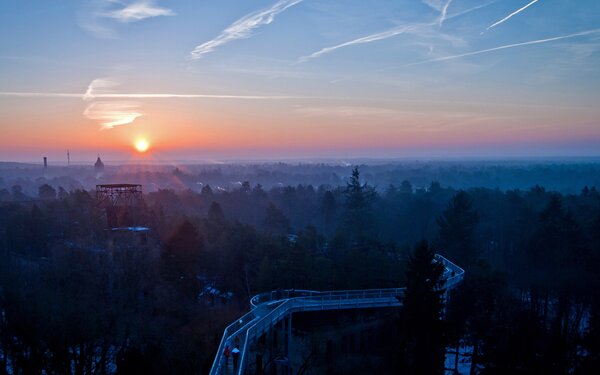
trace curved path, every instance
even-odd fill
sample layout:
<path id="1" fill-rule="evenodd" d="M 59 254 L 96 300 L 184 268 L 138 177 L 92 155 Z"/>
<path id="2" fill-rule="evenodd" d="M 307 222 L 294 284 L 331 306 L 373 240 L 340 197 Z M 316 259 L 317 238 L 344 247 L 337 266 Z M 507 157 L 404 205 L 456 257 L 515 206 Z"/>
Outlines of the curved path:
<path id="1" fill-rule="evenodd" d="M 281 290 L 264 293 L 254 296 L 251 300 L 252 310 L 228 326 L 225 330 L 209 375 L 232 374 L 242 375 L 246 367 L 247 357 L 247 349 L 249 344 L 294 312 L 351 309 L 388 307 L 402 305 L 397 297 L 403 297 L 405 288 L 390 288 L 388 289 L 375 289 L 330 291 L 324 292 L 304 290 Z M 463 280 L 464 270 L 440 255 L 435 254 L 435 259 L 444 265 L 445 290 L 450 290 Z M 223 352 L 226 345 L 233 347 L 234 343 L 239 343 L 240 353 L 238 370 L 234 370 L 231 361 L 226 365 Z"/>

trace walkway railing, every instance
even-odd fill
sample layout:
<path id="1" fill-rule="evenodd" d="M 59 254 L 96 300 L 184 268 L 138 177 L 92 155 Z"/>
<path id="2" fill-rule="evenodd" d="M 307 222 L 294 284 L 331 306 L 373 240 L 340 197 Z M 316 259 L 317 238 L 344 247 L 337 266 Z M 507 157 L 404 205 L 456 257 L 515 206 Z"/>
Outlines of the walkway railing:
<path id="1" fill-rule="evenodd" d="M 404 296 L 405 288 L 389 288 L 385 289 L 376 289 L 329 291 L 322 292 L 307 290 L 280 290 L 263 293 L 255 296 L 251 299 L 252 310 L 226 328 L 214 361 L 210 375 L 223 374 L 224 360 L 223 352 L 226 345 L 230 345 L 235 338 L 243 335 L 243 342 L 240 342 L 240 355 L 237 374 L 242 375 L 247 365 L 248 351 L 248 345 L 270 329 L 291 313 L 302 311 L 317 311 L 345 309 L 390 307 L 402 305 L 400 301 Z M 443 264 L 445 268 L 444 276 L 445 280 L 444 288 L 448 290 L 454 288 L 464 278 L 464 270 L 437 253 L 434 259 Z"/>

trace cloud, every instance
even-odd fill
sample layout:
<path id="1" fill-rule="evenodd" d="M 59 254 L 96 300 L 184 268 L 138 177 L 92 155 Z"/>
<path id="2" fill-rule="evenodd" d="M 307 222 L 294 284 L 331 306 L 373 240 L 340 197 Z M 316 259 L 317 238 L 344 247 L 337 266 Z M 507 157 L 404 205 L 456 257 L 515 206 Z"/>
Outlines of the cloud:
<path id="1" fill-rule="evenodd" d="M 176 14 L 170 9 L 161 7 L 156 4 L 156 0 L 86 0 L 79 14 L 78 21 L 79 25 L 84 29 L 98 37 L 105 38 L 112 38 L 116 36 L 114 28 L 115 22 L 124 23 L 130 23 L 161 16 L 172 16 Z"/>
<path id="2" fill-rule="evenodd" d="M 118 87 L 119 83 L 106 78 L 99 78 L 95 79 L 89 84 L 83 97 L 84 100 L 90 100 L 95 98 L 101 95 L 107 95 L 113 93 L 112 88 Z"/>
<path id="3" fill-rule="evenodd" d="M 586 31 L 567 35 L 566 35 L 544 39 L 535 40 L 526 42 L 511 44 L 482 50 L 465 53 L 426 60 L 419 62 L 408 64 L 401 66 L 404 67 L 425 64 L 430 63 L 450 60 L 497 51 L 507 49 L 524 46 L 530 45 L 541 44 L 561 40 L 573 38 L 583 36 L 600 33 L 600 29 L 594 29 Z"/>
<path id="4" fill-rule="evenodd" d="M 251 13 L 236 21 L 228 27 L 217 37 L 194 48 L 190 57 L 193 61 L 201 58 L 206 54 L 214 51 L 216 48 L 235 40 L 249 38 L 252 34 L 253 30 L 262 26 L 272 23 L 277 15 L 290 7 L 302 2 L 304 0 L 280 0 L 269 8 L 259 11 Z"/>
<path id="5" fill-rule="evenodd" d="M 130 124 L 143 114 L 139 111 L 140 103 L 136 102 L 120 101 L 94 101 L 87 106 L 83 113 L 84 116 L 89 119 L 98 121 L 102 127 L 102 129 L 111 129 L 115 127 Z"/>
<path id="6" fill-rule="evenodd" d="M 520 13 L 532 5 L 539 1 L 540 0 L 534 0 L 517 10 L 513 12 L 507 16 L 493 24 L 487 27 L 486 30 L 488 30 L 503 23 L 511 18 L 516 15 Z"/>
<path id="7" fill-rule="evenodd" d="M 108 78 L 99 78 L 93 80 L 88 86 L 82 98 L 86 101 L 91 101 L 84 110 L 83 115 L 87 118 L 99 122 L 103 129 L 111 129 L 117 126 L 127 125 L 132 123 L 139 117 L 143 115 L 140 111 L 141 103 L 130 101 L 124 101 L 106 100 L 115 94 L 113 89 L 119 86 L 119 82 L 113 80 Z"/>
<path id="8" fill-rule="evenodd" d="M 153 0 L 138 0 L 126 5 L 125 7 L 108 12 L 104 14 L 105 17 L 114 19 L 120 22 L 125 23 L 133 22 L 160 16 L 174 16 L 175 14 L 171 9 L 159 7 L 160 6 L 155 5 Z"/>

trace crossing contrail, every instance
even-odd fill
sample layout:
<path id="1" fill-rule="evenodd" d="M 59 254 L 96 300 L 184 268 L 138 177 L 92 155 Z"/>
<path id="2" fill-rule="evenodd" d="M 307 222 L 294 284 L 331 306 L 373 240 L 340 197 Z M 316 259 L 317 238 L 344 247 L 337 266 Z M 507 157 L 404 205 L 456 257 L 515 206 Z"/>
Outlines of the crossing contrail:
<path id="1" fill-rule="evenodd" d="M 402 67 L 412 66 L 419 65 L 436 62 L 456 59 L 464 57 L 472 56 L 496 51 L 501 50 L 523 46 L 539 44 L 545 43 L 587 35 L 598 33 L 600 32 L 600 28 L 586 31 L 567 35 L 543 39 L 536 40 L 525 42 L 506 45 L 501 46 L 482 50 L 465 53 L 426 60 L 419 62 L 403 65 Z"/>

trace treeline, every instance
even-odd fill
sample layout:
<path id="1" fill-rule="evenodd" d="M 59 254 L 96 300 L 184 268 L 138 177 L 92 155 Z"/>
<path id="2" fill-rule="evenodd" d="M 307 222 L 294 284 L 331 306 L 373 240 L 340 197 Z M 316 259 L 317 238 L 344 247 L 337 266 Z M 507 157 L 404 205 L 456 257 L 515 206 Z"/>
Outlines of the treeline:
<path id="1" fill-rule="evenodd" d="M 495 374 L 586 373 L 599 368 L 599 323 L 600 195 L 595 188 L 586 188 L 577 195 L 562 195 L 537 186 L 525 191 L 504 191 L 481 188 L 457 191 L 434 182 L 423 188 L 414 188 L 408 180 L 381 190 L 365 183 L 355 168 L 345 185 L 334 188 L 303 185 L 266 189 L 246 183 L 228 192 L 205 185 L 200 192 L 161 190 L 145 195 L 146 206 L 140 218 L 150 227 L 160 255 L 153 259 L 133 252 L 118 268 L 102 257 L 108 235 L 103 217 L 90 193 L 83 191 L 65 192 L 41 184 L 36 202 L 0 204 L 0 335 L 0 373 L 72 372 L 77 374 L 100 373 L 206 373 L 225 324 L 247 308 L 247 300 L 256 293 L 279 288 L 316 289 L 344 289 L 404 286 L 409 251 L 418 240 L 428 239 L 434 249 L 468 270 L 464 283 L 452 296 L 445 315 L 445 324 L 437 331 L 444 345 L 472 347 L 472 371 Z"/>
<path id="2" fill-rule="evenodd" d="M 229 191 L 237 189 L 247 180 L 254 186 L 260 184 L 267 190 L 276 187 L 304 185 L 325 186 L 329 189 L 345 185 L 354 165 L 360 165 L 361 176 L 381 193 L 391 184 L 399 186 L 404 179 L 410 181 L 415 188 L 425 188 L 433 181 L 459 189 L 478 187 L 506 190 L 515 189 L 527 189 L 537 184 L 565 194 L 578 193 L 585 185 L 600 186 L 600 163 L 594 158 L 567 158 L 554 160 L 541 160 L 453 161 L 436 160 L 422 161 L 359 160 L 343 162 L 333 160 L 327 163 L 278 163 L 268 162 L 242 163 L 185 164 L 107 165 L 101 176 L 94 171 L 93 161 L 87 165 L 58 166 L 53 163 L 46 169 L 39 165 L 0 162 L 0 201 L 11 199 L 15 187 L 29 199 L 35 199 L 39 185 L 47 184 L 58 190 L 94 189 L 96 184 L 124 183 L 133 182 L 143 184 L 146 192 L 154 192 L 159 189 L 182 190 L 189 189 L 199 192 L 203 186 L 209 185 L 215 190 L 224 189 Z"/>

